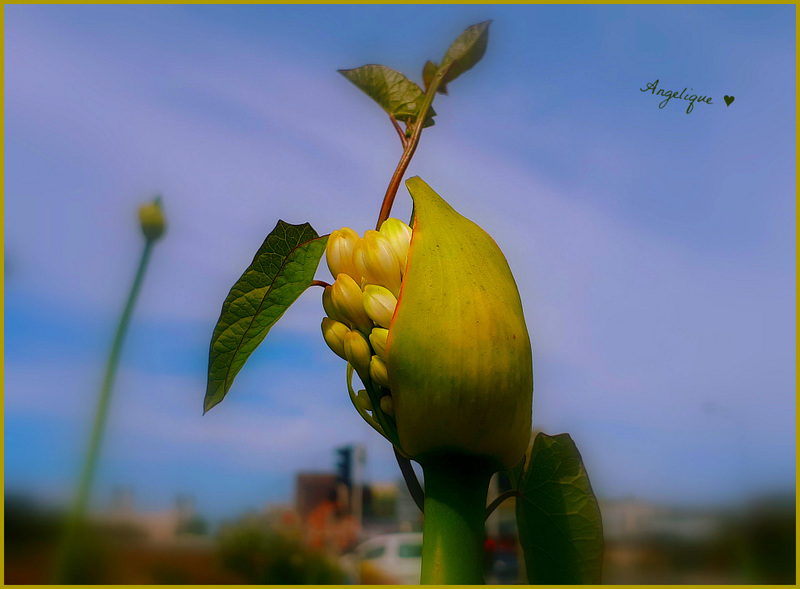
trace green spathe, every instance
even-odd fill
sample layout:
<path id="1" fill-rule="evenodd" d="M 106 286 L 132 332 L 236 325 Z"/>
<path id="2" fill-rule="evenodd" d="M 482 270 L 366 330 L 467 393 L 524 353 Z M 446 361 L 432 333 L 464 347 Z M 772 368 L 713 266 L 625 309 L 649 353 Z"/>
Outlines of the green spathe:
<path id="1" fill-rule="evenodd" d="M 491 237 L 473 222 L 460 215 L 417 176 L 405 182 L 414 201 L 415 217 L 406 273 L 387 341 L 387 366 L 400 442 L 406 454 L 424 464 L 425 458 L 448 454 L 462 454 L 487 457 L 497 468 L 511 468 L 520 461 L 530 440 L 533 384 L 531 345 L 516 284 L 504 255 Z"/>

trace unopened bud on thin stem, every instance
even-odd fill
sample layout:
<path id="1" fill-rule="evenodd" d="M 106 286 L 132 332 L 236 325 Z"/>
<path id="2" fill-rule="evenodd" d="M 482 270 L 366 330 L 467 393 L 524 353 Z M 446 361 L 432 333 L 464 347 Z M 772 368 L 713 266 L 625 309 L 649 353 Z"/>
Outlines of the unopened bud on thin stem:
<path id="1" fill-rule="evenodd" d="M 363 302 L 363 294 L 360 288 L 353 278 L 347 274 L 342 273 L 338 275 L 331 289 L 331 302 L 335 313 L 341 320 L 352 328 L 368 334 L 374 326 L 364 309 Z"/>
<path id="2" fill-rule="evenodd" d="M 374 328 L 369 336 L 370 343 L 376 355 L 382 359 L 385 363 L 386 357 L 386 343 L 388 336 L 388 329 L 384 328 Z"/>
<path id="3" fill-rule="evenodd" d="M 336 278 L 339 274 L 344 273 L 350 275 L 358 284 L 361 279 L 361 274 L 356 268 L 353 262 L 353 251 L 356 244 L 360 239 L 357 233 L 353 229 L 344 227 L 339 230 L 333 231 L 330 236 L 326 248 L 326 257 L 327 263 L 333 277 Z"/>
<path id="4" fill-rule="evenodd" d="M 321 327 L 325 341 L 333 352 L 343 359 L 347 359 L 345 354 L 344 345 L 344 338 L 351 330 L 344 324 L 329 318 L 326 317 L 322 319 Z"/>
<path id="5" fill-rule="evenodd" d="M 166 223 L 161 204 L 161 200 L 159 196 L 154 201 L 141 205 L 138 210 L 140 225 L 143 233 L 148 241 L 154 241 L 160 238 L 165 232 Z"/>
<path id="6" fill-rule="evenodd" d="M 387 373 L 386 366 L 383 360 L 376 355 L 373 355 L 370 361 L 369 372 L 371 379 L 377 384 L 383 387 L 389 388 L 388 374 Z"/>
<path id="7" fill-rule="evenodd" d="M 400 264 L 401 273 L 405 273 L 407 258 L 412 232 L 411 228 L 405 223 L 399 219 L 395 218 L 389 218 L 380 226 L 380 233 L 385 236 L 390 243 Z"/>
<path id="8" fill-rule="evenodd" d="M 359 331 L 351 331 L 344 336 L 344 350 L 346 358 L 363 380 L 369 373 L 369 366 L 372 355 L 371 350 L 366 338 Z"/>
<path id="9" fill-rule="evenodd" d="M 354 253 L 355 266 L 368 283 L 382 286 L 390 290 L 394 295 L 398 297 L 402 276 L 400 263 L 389 240 L 378 231 L 368 230 L 355 246 Z"/>
<path id="10" fill-rule="evenodd" d="M 397 303 L 397 298 L 387 289 L 381 286 L 373 285 L 366 285 L 363 295 L 363 307 L 370 319 L 382 327 L 389 328 Z"/>

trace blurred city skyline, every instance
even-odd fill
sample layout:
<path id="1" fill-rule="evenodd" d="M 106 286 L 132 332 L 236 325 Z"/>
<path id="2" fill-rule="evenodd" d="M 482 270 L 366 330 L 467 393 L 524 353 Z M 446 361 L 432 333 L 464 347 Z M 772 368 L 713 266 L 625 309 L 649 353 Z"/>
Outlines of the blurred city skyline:
<path id="1" fill-rule="evenodd" d="M 486 57 L 435 100 L 436 126 L 426 130 L 408 175 L 420 175 L 459 211 L 486 229 L 504 250 L 517 280 L 534 346 L 534 426 L 548 433 L 568 432 L 576 439 L 598 497 L 633 497 L 664 504 L 728 505 L 764 492 L 795 490 L 795 14 L 792 6 L 469 6 L 7 6 L 5 12 L 5 479 L 7 492 L 21 490 L 47 501 L 65 503 L 73 491 L 110 340 L 142 246 L 136 220 L 136 206 L 160 193 L 170 228 L 155 250 L 123 354 L 94 496 L 101 505 L 117 485 L 131 486 L 143 507 L 164 508 L 180 493 L 193 493 L 199 512 L 215 520 L 291 499 L 296 471 L 332 470 L 336 446 L 360 442 L 368 447 L 367 479 L 394 480 L 400 475 L 390 449 L 354 412 L 345 390 L 344 365 L 322 341 L 320 292 L 311 289 L 289 310 L 243 369 L 224 403 L 201 416 L 210 336 L 227 292 L 278 219 L 311 223 L 321 235 L 342 226 L 371 229 L 401 148 L 385 114 L 335 70 L 381 62 L 419 81 L 425 59 L 438 60 L 456 35 L 470 24 L 493 18 Z M 684 101 L 665 106 L 640 89 L 656 79 L 667 89 L 691 88 L 714 99 L 686 114 Z M 393 214 L 407 220 L 410 202 L 403 187 Z M 323 261 L 317 276 L 329 278 Z M 722 95 L 737 97 L 727 108 Z"/>

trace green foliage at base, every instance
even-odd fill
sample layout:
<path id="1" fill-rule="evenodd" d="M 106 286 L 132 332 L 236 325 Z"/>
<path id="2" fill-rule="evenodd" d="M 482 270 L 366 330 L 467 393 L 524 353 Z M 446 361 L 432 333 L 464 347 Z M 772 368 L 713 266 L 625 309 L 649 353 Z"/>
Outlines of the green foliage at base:
<path id="1" fill-rule="evenodd" d="M 249 526 L 234 529 L 224 533 L 220 539 L 220 556 L 224 567 L 240 575 L 252 584 L 341 584 L 345 581 L 343 572 L 323 554 L 306 547 L 300 538 L 276 531 L 268 527 Z"/>

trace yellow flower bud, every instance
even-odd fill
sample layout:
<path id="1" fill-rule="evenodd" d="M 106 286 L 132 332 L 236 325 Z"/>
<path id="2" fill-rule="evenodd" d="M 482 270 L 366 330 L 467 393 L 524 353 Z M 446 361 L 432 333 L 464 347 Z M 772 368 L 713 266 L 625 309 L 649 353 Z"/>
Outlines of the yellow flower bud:
<path id="1" fill-rule="evenodd" d="M 400 444 L 407 455 L 422 463 L 437 456 L 457 454 L 483 457 L 497 468 L 512 468 L 522 459 L 530 438 L 533 382 L 531 345 L 516 284 L 505 257 L 493 239 L 474 223 L 459 214 L 417 176 L 406 181 L 415 205 L 415 222 L 399 301 L 388 333 L 386 362 Z"/>
<path id="2" fill-rule="evenodd" d="M 381 410 L 385 413 L 389 415 L 395 415 L 394 405 L 393 400 L 391 395 L 384 395 L 380 400 L 380 404 Z"/>
<path id="3" fill-rule="evenodd" d="M 388 329 L 382 328 L 374 328 L 369 336 L 369 340 L 372 347 L 375 352 L 375 354 L 385 362 L 386 360 L 386 343 L 388 335 Z"/>
<path id="4" fill-rule="evenodd" d="M 366 378 L 369 373 L 369 366 L 372 355 L 371 350 L 366 338 L 360 332 L 352 330 L 345 335 L 343 345 L 346 358 L 361 377 Z"/>
<path id="5" fill-rule="evenodd" d="M 397 300 L 393 294 L 387 289 L 381 286 L 373 285 L 367 285 L 364 290 L 363 297 L 363 307 L 370 319 L 382 327 L 388 328 L 390 324 L 397 304 Z"/>
<path id="6" fill-rule="evenodd" d="M 333 352 L 343 359 L 347 359 L 344 350 L 344 338 L 351 330 L 344 324 L 329 318 L 325 316 L 322 320 L 321 327 L 325 341 Z"/>
<path id="7" fill-rule="evenodd" d="M 369 373 L 372 380 L 377 384 L 384 387 L 389 388 L 389 384 L 386 366 L 383 360 L 376 355 L 373 355 L 370 361 L 369 368 Z"/>
<path id="8" fill-rule="evenodd" d="M 393 218 L 389 218 L 380 226 L 380 233 L 386 237 L 390 243 L 400 264 L 401 270 L 401 274 L 405 272 L 408 251 L 412 234 L 411 228 L 405 223 L 399 219 Z"/>
<path id="9" fill-rule="evenodd" d="M 138 210 L 138 213 L 141 229 L 147 240 L 157 240 L 165 233 L 166 223 L 161 204 L 161 200 L 159 196 L 151 202 L 141 205 Z"/>
<path id="10" fill-rule="evenodd" d="M 373 407 L 366 390 L 364 389 L 358 391 L 356 398 L 356 401 L 361 409 L 368 411 L 373 411 Z"/>
<path id="11" fill-rule="evenodd" d="M 347 321 L 339 316 L 333 304 L 331 296 L 332 296 L 332 286 L 324 286 L 322 300 L 323 307 L 327 316 L 336 321 L 344 323 Z"/>
<path id="12" fill-rule="evenodd" d="M 353 262 L 353 252 L 355 245 L 360 239 L 358 233 L 349 227 L 344 227 L 339 230 L 335 230 L 330 234 L 326 248 L 326 257 L 327 263 L 333 277 L 336 278 L 339 274 L 344 273 L 350 275 L 359 284 L 362 277 L 360 272 L 356 268 Z"/>
<path id="13" fill-rule="evenodd" d="M 356 243 L 354 251 L 354 260 L 356 268 L 366 280 L 368 284 L 380 285 L 391 291 L 396 297 L 398 295 L 402 278 L 400 263 L 389 240 L 378 231 L 368 230 L 360 240 Z"/>
<path id="14" fill-rule="evenodd" d="M 358 285 L 350 275 L 342 273 L 338 275 L 331 289 L 331 302 L 336 316 L 352 328 L 368 334 L 374 326 L 366 313 L 363 306 L 363 294 Z"/>

